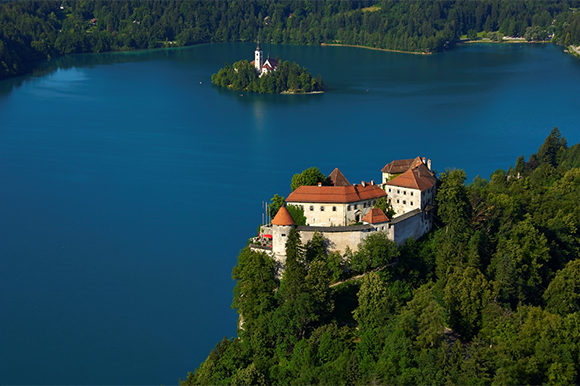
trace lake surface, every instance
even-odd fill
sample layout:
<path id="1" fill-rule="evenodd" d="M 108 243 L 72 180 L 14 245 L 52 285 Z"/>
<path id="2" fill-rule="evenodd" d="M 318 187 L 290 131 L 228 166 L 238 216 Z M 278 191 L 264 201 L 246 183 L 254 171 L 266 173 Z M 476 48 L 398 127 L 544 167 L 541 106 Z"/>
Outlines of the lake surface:
<path id="1" fill-rule="evenodd" d="M 58 384 L 65 385 L 174 384 L 201 363 L 220 339 L 235 336 L 237 315 L 230 307 L 233 287 L 231 273 L 238 252 L 254 234 L 262 218 L 262 203 L 276 193 L 287 196 L 292 175 L 314 165 L 327 175 L 337 166 L 352 183 L 381 179 L 380 169 L 395 158 L 431 157 L 434 169 L 465 168 L 470 180 L 478 174 L 486 178 L 497 168 L 507 169 L 521 153 L 526 157 L 535 152 L 554 126 L 558 126 L 571 145 L 580 141 L 580 97 L 580 61 L 551 45 L 471 45 L 428 57 L 343 47 L 263 46 L 265 53 L 295 61 L 323 77 L 328 91 L 322 95 L 254 95 L 214 88 L 209 79 L 224 63 L 253 58 L 254 43 L 197 46 L 181 49 L 66 57 L 43 64 L 34 75 L 0 82 L 0 347 L 0 384 Z"/>

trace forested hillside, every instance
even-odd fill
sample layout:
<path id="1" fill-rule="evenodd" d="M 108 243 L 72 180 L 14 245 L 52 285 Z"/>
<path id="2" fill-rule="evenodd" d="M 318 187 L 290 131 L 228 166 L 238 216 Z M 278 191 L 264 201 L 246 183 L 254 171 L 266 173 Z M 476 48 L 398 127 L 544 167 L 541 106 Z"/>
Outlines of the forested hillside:
<path id="1" fill-rule="evenodd" d="M 153 1 L 94 1 L 90 0 L 38 1 L 21 0 L 0 3 L 0 79 L 24 73 L 30 69 L 33 60 L 74 53 L 111 51 L 180 46 L 212 42 L 254 41 L 259 35 L 264 42 L 291 44 L 337 43 L 416 52 L 437 52 L 451 47 L 459 36 L 485 31 L 490 32 L 498 31 L 502 35 L 534 38 L 553 36 L 555 42 L 580 45 L 580 12 L 575 11 L 580 5 L 579 0 L 565 1 L 406 1 L 280 0 L 208 1 L 159 0 Z"/>
<path id="2" fill-rule="evenodd" d="M 579 384 L 580 377 L 580 144 L 569 148 L 556 127 L 540 147 L 526 162 L 522 156 L 507 170 L 496 170 L 488 180 L 478 177 L 466 187 L 463 170 L 451 170 L 441 174 L 437 197 L 437 215 L 439 223 L 435 230 L 420 240 L 410 240 L 399 248 L 385 238 L 376 234 L 366 239 L 357 252 L 347 251 L 344 256 L 324 253 L 322 237 L 318 236 L 302 248 L 297 231 L 288 236 L 286 269 L 281 280 L 277 281 L 273 259 L 264 254 L 242 249 L 232 275 L 236 281 L 233 305 L 244 319 L 238 337 L 221 341 L 201 366 L 182 381 L 182 385 L 351 384 Z M 370 273 L 360 279 L 329 285 L 362 271 Z"/>

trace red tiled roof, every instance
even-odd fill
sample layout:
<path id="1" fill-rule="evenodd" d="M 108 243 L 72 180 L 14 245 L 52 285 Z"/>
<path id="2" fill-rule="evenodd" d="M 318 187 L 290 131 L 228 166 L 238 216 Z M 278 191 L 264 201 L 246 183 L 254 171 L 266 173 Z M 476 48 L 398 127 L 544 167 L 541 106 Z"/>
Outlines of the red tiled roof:
<path id="1" fill-rule="evenodd" d="M 268 64 L 274 69 L 278 67 L 278 61 L 275 60 L 268 57 L 265 63 L 263 65 Z"/>
<path id="2" fill-rule="evenodd" d="M 403 173 L 413 167 L 417 166 L 422 163 L 421 157 L 417 157 L 413 159 L 395 160 L 389 163 L 381 170 L 383 173 L 398 174 Z"/>
<path id="3" fill-rule="evenodd" d="M 326 181 L 327 185 L 338 186 L 351 186 L 350 182 L 346 179 L 346 177 L 342 174 L 338 168 L 335 168 L 328 177 Z"/>
<path id="4" fill-rule="evenodd" d="M 387 196 L 385 192 L 379 185 L 365 184 L 365 187 L 361 184 L 346 186 L 300 186 L 287 197 L 286 202 L 322 203 L 349 203 L 378 198 Z"/>
<path id="5" fill-rule="evenodd" d="M 384 185 L 394 186 L 413 189 L 417 189 L 423 191 L 430 188 L 435 185 L 436 179 L 433 173 L 422 163 L 420 165 L 413 168 L 409 170 L 389 181 Z"/>
<path id="6" fill-rule="evenodd" d="M 272 224 L 282 226 L 294 225 L 296 223 L 295 222 L 285 206 L 282 206 L 278 211 L 276 215 L 272 221 Z"/>
<path id="7" fill-rule="evenodd" d="M 372 210 L 365 215 L 362 219 L 363 222 L 368 222 L 366 223 L 374 224 L 381 223 L 389 221 L 389 219 L 388 218 L 380 208 L 373 208 Z"/>

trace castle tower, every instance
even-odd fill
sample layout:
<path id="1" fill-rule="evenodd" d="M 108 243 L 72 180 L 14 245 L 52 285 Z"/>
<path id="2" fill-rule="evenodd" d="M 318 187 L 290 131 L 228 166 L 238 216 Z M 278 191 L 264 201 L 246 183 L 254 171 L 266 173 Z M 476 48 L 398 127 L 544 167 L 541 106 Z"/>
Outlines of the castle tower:
<path id="1" fill-rule="evenodd" d="M 255 55 L 254 64 L 257 71 L 260 72 L 263 64 L 263 52 L 260 46 L 260 42 L 258 38 L 257 48 L 256 46 Z"/>
<path id="2" fill-rule="evenodd" d="M 273 228 L 272 231 L 273 238 L 272 251 L 274 255 L 274 259 L 280 263 L 284 264 L 286 259 L 286 252 L 285 248 L 287 239 L 290 229 L 294 226 L 295 222 L 285 206 L 282 206 L 272 221 Z"/>

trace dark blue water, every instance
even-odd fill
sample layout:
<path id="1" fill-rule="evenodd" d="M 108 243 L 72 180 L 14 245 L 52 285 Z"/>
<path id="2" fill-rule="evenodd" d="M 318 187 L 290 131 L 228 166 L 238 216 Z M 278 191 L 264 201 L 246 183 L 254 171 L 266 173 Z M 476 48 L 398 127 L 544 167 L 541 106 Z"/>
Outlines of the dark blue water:
<path id="1" fill-rule="evenodd" d="M 553 45 L 470 45 L 440 55 L 418 56 L 339 47 L 264 46 L 266 53 L 295 61 L 323 77 L 328 89 L 324 95 L 292 96 L 252 95 L 219 89 L 210 85 L 210 78 L 224 63 L 253 57 L 253 43 L 197 46 L 185 49 L 69 57 L 47 63 L 32 76 L 0 82 L 0 315 L 0 384 L 173 384 L 197 367 L 221 338 L 235 336 L 236 314 L 230 308 L 233 285 L 230 274 L 238 252 L 255 231 L 261 219 L 261 202 L 276 194 L 288 195 L 291 175 L 314 165 L 327 174 L 338 166 L 351 182 L 381 178 L 380 169 L 394 158 L 431 157 L 435 169 L 464 168 L 471 179 L 478 174 L 487 177 L 497 168 L 507 169 L 521 153 L 527 157 L 538 148 L 553 126 L 558 126 L 571 144 L 580 141 L 580 101 L 577 92 L 580 81 L 580 62 Z"/>

